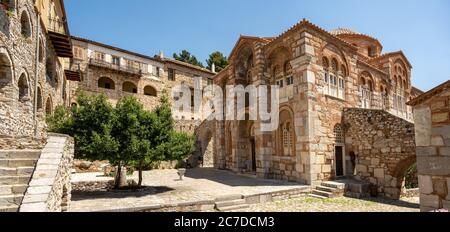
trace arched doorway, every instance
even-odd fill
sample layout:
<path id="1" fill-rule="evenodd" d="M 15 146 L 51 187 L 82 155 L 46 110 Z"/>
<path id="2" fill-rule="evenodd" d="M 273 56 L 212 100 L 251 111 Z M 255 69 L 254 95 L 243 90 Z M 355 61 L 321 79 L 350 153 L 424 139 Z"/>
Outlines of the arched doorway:
<path id="1" fill-rule="evenodd" d="M 53 109 L 52 100 L 50 96 L 47 98 L 45 110 L 46 114 L 47 115 L 51 115 L 53 113 Z"/>
<path id="2" fill-rule="evenodd" d="M 12 66 L 11 61 L 9 58 L 9 56 L 4 48 L 0 48 L 0 93 L 4 95 L 4 88 L 12 83 Z"/>
<path id="3" fill-rule="evenodd" d="M 411 156 L 399 162 L 398 163 L 394 171 L 393 176 L 395 182 L 396 180 L 396 189 L 395 191 L 391 191 L 393 195 L 389 197 L 395 199 L 399 199 L 404 191 L 409 188 L 417 188 L 418 186 L 418 181 L 417 170 L 416 163 L 417 165 L 417 160 L 415 156 Z"/>

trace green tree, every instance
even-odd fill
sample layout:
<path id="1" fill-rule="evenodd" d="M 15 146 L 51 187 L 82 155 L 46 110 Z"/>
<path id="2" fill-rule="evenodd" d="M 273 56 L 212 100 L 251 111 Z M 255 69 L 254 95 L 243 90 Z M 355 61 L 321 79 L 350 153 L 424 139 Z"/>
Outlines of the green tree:
<path id="1" fill-rule="evenodd" d="M 194 65 L 198 66 L 202 68 L 204 68 L 203 64 L 199 61 L 198 60 L 194 55 L 190 55 L 192 54 L 186 50 L 181 50 L 183 51 L 179 54 L 174 53 L 173 56 L 173 58 L 179 61 L 180 61 Z"/>
<path id="2" fill-rule="evenodd" d="M 48 127 L 47 130 L 51 132 L 63 134 L 72 134 L 71 130 L 73 126 L 72 114 L 71 110 L 64 106 L 57 106 L 54 111 L 52 115 L 46 117 L 46 122 Z"/>
<path id="3" fill-rule="evenodd" d="M 215 64 L 215 71 L 218 72 L 222 71 L 224 69 L 228 66 L 228 61 L 227 57 L 222 54 L 221 52 L 217 51 L 212 53 L 211 53 L 208 60 L 206 60 L 207 64 L 207 69 L 211 70 L 212 69 L 212 65 Z"/>

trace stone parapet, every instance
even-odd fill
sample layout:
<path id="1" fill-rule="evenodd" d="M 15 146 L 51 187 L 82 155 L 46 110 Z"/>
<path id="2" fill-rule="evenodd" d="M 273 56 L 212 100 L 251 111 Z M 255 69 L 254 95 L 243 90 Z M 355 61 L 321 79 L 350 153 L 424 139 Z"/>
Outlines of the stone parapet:
<path id="1" fill-rule="evenodd" d="M 70 178 L 74 152 L 74 140 L 70 137 L 62 135 L 50 134 L 46 145 L 43 150 L 34 172 L 22 204 L 20 208 L 20 212 L 61 212 L 68 211 L 68 209 L 71 197 L 71 189 Z"/>

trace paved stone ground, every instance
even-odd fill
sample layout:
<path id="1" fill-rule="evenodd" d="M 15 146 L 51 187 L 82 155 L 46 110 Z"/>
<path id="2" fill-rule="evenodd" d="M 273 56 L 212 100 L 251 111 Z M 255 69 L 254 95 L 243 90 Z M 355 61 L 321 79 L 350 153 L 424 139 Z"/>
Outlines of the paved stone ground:
<path id="1" fill-rule="evenodd" d="M 404 198 L 398 201 L 378 198 L 372 199 L 361 199 L 343 198 L 327 199 L 323 200 L 304 196 L 296 199 L 273 202 L 263 204 L 253 205 L 248 209 L 243 210 L 243 212 L 420 212 L 419 201 L 419 197 L 408 198 Z"/>
<path id="2" fill-rule="evenodd" d="M 296 183 L 289 183 L 271 180 L 263 180 L 245 176 L 237 175 L 227 171 L 223 171 L 212 169 L 194 169 L 188 171 L 183 181 L 180 181 L 176 170 L 157 170 L 144 173 L 144 185 L 153 187 L 153 191 L 139 192 L 108 192 L 104 191 L 90 192 L 72 192 L 72 199 L 70 211 L 75 212 L 88 212 L 93 211 L 116 210 L 127 208 L 147 206 L 170 203 L 173 204 L 197 201 L 213 200 L 217 197 L 238 194 L 247 195 L 273 192 L 305 187 Z M 88 173 L 86 174 L 73 174 L 72 181 L 103 180 L 109 180 L 98 173 Z"/>

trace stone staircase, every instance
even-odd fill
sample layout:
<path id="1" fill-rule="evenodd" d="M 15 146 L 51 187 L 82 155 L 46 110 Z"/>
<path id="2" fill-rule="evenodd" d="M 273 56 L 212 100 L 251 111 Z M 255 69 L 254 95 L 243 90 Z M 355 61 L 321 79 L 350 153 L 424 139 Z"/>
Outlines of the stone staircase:
<path id="1" fill-rule="evenodd" d="M 41 150 L 0 150 L 0 212 L 17 212 L 23 199 L 37 162 L 41 154 Z"/>
<path id="2" fill-rule="evenodd" d="M 220 212 L 230 212 L 243 209 L 249 208 L 249 206 L 246 202 L 242 195 L 230 195 L 228 196 L 220 197 L 215 200 L 215 209 Z"/>
<path id="3" fill-rule="evenodd" d="M 334 181 L 330 181 L 326 182 L 322 182 L 320 186 L 316 186 L 316 187 L 309 196 L 315 198 L 324 199 L 340 197 L 344 196 L 346 187 L 345 183 L 333 182 Z"/>

